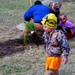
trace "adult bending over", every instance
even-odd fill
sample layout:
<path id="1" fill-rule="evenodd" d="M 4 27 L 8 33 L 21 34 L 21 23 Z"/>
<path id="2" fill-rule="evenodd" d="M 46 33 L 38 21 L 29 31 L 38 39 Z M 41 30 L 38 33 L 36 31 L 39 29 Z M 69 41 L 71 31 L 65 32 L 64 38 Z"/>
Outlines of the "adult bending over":
<path id="1" fill-rule="evenodd" d="M 36 1 L 33 6 L 30 7 L 24 14 L 24 20 L 25 20 L 27 24 L 26 23 L 25 28 L 22 33 L 22 36 L 24 36 L 28 33 L 29 29 L 33 27 L 35 27 L 35 29 L 33 28 L 34 29 L 30 31 L 39 31 L 43 32 L 44 30 L 43 31 L 43 26 L 41 25 L 41 21 L 43 17 L 47 14 L 51 13 L 51 11 L 49 7 L 44 5 L 39 1 Z M 27 22 L 29 22 L 30 26 L 31 25 L 30 28 L 29 28 L 26 27 L 29 26 Z M 33 24 L 30 24 L 30 22 L 33 23 Z M 26 26 L 26 25 L 27 25 L 28 26 Z"/>

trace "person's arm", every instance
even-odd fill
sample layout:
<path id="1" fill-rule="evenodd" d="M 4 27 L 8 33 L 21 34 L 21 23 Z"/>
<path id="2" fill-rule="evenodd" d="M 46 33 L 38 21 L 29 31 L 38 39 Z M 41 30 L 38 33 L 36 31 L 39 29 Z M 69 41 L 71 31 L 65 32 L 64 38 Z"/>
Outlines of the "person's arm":
<path id="1" fill-rule="evenodd" d="M 68 61 L 68 58 L 70 50 L 68 40 L 67 40 L 65 35 L 62 31 L 60 35 L 62 35 L 57 37 L 59 37 L 58 40 L 59 43 L 61 48 L 63 59 L 62 60 L 65 65 Z"/>
<path id="2" fill-rule="evenodd" d="M 32 13 L 32 7 L 30 7 L 24 14 L 24 20 L 26 21 L 30 21 L 33 16 Z"/>

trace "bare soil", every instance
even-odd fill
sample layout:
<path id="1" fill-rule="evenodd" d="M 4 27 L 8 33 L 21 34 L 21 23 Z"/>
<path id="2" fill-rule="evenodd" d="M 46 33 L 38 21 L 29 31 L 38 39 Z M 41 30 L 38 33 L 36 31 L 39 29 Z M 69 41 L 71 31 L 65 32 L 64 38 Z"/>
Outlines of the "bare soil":
<path id="1" fill-rule="evenodd" d="M 25 50 L 25 45 L 24 45 L 22 40 L 18 39 L 14 39 L 12 40 L 8 40 L 4 42 L 0 43 L 0 57 L 4 57 L 3 56 L 12 54 L 17 52 L 21 52 Z"/>

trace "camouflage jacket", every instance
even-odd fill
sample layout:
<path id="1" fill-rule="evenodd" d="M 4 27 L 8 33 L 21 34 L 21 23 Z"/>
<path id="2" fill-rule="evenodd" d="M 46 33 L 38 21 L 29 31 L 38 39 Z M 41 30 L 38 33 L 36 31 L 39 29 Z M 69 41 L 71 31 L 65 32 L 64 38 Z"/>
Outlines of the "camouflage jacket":
<path id="1" fill-rule="evenodd" d="M 69 55 L 70 47 L 69 49 L 69 44 L 66 38 L 64 33 L 60 30 L 55 30 L 49 33 L 48 32 L 44 32 L 43 36 L 45 41 L 45 45 L 46 55 L 49 56 L 61 56 L 63 54 L 64 57 L 67 57 Z"/>

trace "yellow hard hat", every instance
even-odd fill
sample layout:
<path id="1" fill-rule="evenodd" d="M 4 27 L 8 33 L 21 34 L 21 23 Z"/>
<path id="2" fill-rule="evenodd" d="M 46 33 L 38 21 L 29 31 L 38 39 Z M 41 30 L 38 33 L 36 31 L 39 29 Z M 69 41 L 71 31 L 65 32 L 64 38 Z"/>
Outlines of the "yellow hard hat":
<path id="1" fill-rule="evenodd" d="M 49 13 L 51 14 L 48 14 L 44 17 L 43 18 L 41 22 L 44 26 L 46 26 L 50 28 L 57 28 L 57 18 L 53 13 Z"/>

